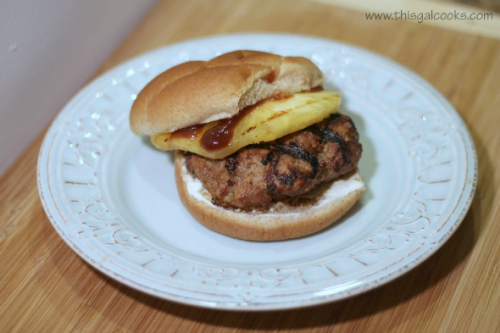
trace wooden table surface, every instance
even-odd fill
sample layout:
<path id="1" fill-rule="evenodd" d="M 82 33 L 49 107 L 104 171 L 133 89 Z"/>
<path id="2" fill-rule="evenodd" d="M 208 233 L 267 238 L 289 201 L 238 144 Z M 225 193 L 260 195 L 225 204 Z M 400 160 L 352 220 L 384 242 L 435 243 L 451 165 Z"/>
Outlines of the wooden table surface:
<path id="1" fill-rule="evenodd" d="M 279 32 L 298 33 L 324 37 L 360 46 L 393 59 L 424 77 L 450 100 L 468 125 L 476 146 L 479 160 L 479 176 L 476 195 L 471 208 L 461 226 L 452 237 L 436 254 L 412 271 L 392 282 L 362 295 L 338 302 L 304 309 L 277 312 L 243 313 L 208 310 L 178 304 L 148 296 L 117 283 L 89 266 L 68 247 L 56 233 L 47 218 L 38 197 L 36 178 L 36 163 L 43 132 L 0 180 L 0 262 L 1 272 L 0 295 L 0 332 L 121 331 L 227 332 L 250 330 L 320 331 L 373 332 L 390 331 L 413 332 L 500 332 L 500 228 L 500 157 L 500 54 L 500 40 L 405 21 L 366 21 L 364 13 L 335 7 L 330 4 L 305 1 L 264 0 L 248 1 L 216 0 L 201 1 L 165 0 L 158 5 L 103 64 L 98 74 L 136 55 L 163 45 L 196 37 L 231 32 Z"/>

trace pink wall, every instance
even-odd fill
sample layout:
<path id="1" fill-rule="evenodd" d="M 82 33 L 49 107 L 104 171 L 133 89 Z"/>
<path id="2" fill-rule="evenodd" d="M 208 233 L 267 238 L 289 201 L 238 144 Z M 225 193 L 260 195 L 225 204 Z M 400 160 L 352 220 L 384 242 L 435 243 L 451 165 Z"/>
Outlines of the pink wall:
<path id="1" fill-rule="evenodd" d="M 55 0 L 3 0 L 0 4 L 0 176 L 78 90 L 151 8 L 158 0 L 108 0 L 104 1 L 94 0 L 77 1 Z"/>

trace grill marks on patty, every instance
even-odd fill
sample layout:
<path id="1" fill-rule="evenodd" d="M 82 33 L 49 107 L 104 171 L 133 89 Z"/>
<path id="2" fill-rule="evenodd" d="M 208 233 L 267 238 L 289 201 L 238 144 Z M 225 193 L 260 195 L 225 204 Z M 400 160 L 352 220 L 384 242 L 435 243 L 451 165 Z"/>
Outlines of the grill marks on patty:
<path id="1" fill-rule="evenodd" d="M 267 162 L 269 160 L 273 161 L 273 157 L 285 155 L 288 155 L 295 159 L 300 159 L 305 161 L 310 164 L 312 168 L 312 172 L 311 176 L 315 177 L 318 171 L 319 167 L 318 160 L 315 155 L 310 153 L 303 148 L 297 145 L 294 141 L 290 141 L 288 146 L 283 144 L 276 144 L 268 145 L 268 147 L 271 151 L 266 157 L 265 161 Z M 273 162 L 270 163 L 273 165 Z"/>
<path id="2" fill-rule="evenodd" d="M 237 153 L 229 156 L 225 159 L 225 167 L 229 174 L 232 175 L 238 166 L 238 162 Z"/>
<path id="3" fill-rule="evenodd" d="M 298 196 L 311 190 L 317 185 L 323 182 L 332 180 L 357 168 L 357 164 L 360 158 L 362 149 L 356 128 L 349 117 L 339 114 L 334 114 L 323 121 L 298 132 L 293 133 L 273 142 L 245 147 L 236 153 L 220 160 L 214 160 L 193 154 L 185 155 L 188 169 L 196 178 L 200 179 L 211 195 L 213 202 L 219 206 L 249 209 L 267 204 L 274 200 L 278 200 Z"/>

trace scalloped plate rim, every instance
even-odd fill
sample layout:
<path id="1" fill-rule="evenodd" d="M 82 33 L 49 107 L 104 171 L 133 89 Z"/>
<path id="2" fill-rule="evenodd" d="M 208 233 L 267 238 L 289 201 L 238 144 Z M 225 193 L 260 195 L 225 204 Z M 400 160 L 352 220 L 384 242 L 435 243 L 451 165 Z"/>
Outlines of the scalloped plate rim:
<path id="1" fill-rule="evenodd" d="M 185 304 L 207 308 L 234 310 L 277 310 L 303 307 L 315 305 L 343 299 L 363 293 L 394 280 L 424 261 L 437 251 L 454 233 L 465 217 L 475 193 L 478 166 L 477 159 L 477 154 L 469 132 L 463 120 L 453 107 L 435 88 L 422 78 L 407 68 L 393 61 L 375 53 L 356 46 L 323 38 L 294 34 L 277 34 L 244 33 L 240 34 L 229 34 L 203 37 L 180 42 L 146 52 L 126 61 L 103 73 L 82 88 L 68 103 L 62 110 L 69 108 L 76 100 L 85 95 L 86 90 L 107 80 L 106 76 L 121 72 L 126 68 L 140 60 L 151 56 L 158 52 L 173 48 L 178 48 L 200 42 L 238 38 L 299 38 L 313 42 L 330 43 L 350 49 L 360 53 L 366 57 L 373 57 L 391 67 L 395 67 L 402 71 L 409 77 L 421 85 L 445 106 L 453 111 L 451 115 L 465 132 L 465 143 L 469 145 L 469 150 L 474 177 L 468 197 L 463 198 L 461 212 L 459 216 L 450 227 L 448 232 L 432 247 L 413 262 L 408 264 L 403 268 L 386 275 L 375 283 L 366 283 L 358 287 L 350 289 L 348 293 L 317 296 L 307 300 L 301 300 L 271 303 L 209 302 L 162 291 L 142 285 L 116 274 L 102 263 L 94 261 L 91 256 L 80 249 L 58 226 L 59 221 L 54 215 L 57 211 L 53 203 L 45 200 L 44 192 L 48 186 L 42 174 L 47 171 L 43 163 L 47 153 L 47 148 L 54 137 L 57 124 L 63 119 L 64 115 L 62 111 L 57 116 L 48 130 L 41 147 L 37 167 L 37 184 L 42 204 L 47 215 L 55 229 L 64 241 L 83 259 L 90 265 L 104 274 L 130 287 L 150 295 Z"/>

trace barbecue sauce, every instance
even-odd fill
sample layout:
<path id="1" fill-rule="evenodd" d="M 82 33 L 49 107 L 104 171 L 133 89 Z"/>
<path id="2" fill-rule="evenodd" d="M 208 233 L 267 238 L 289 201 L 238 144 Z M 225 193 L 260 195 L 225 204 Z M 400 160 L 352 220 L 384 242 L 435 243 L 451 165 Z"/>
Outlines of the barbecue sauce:
<path id="1" fill-rule="evenodd" d="M 213 151 L 222 149 L 228 146 L 232 139 L 234 134 L 234 129 L 238 123 L 256 108 L 260 103 L 254 104 L 256 105 L 249 106 L 245 108 L 232 118 L 222 120 L 215 126 L 206 131 L 203 135 L 201 139 L 201 147 L 207 151 Z"/>
<path id="2" fill-rule="evenodd" d="M 196 138 L 200 133 L 204 125 L 202 123 L 201 125 L 197 125 L 177 130 L 177 131 L 173 132 L 171 138 L 182 138 L 189 139 L 192 141 L 196 139 Z"/>
<path id="3" fill-rule="evenodd" d="M 233 137 L 235 127 L 251 112 L 265 101 L 264 100 L 245 108 L 232 118 L 222 120 L 215 126 L 207 130 L 202 136 L 200 141 L 201 147 L 207 151 L 214 151 L 222 149 L 229 145 Z M 171 138 L 185 138 L 194 141 L 201 133 L 204 126 L 205 125 L 201 124 L 178 130 L 172 133 Z M 280 91 L 270 98 L 270 100 L 277 101 L 282 101 L 292 97 L 292 95 Z M 273 82 L 275 78 L 275 70 L 273 69 L 264 79 L 270 83 Z M 322 91 L 324 87 L 320 86 L 311 89 L 310 92 Z"/>
<path id="4" fill-rule="evenodd" d="M 282 101 L 290 98 L 294 95 L 284 93 L 283 91 L 279 91 L 279 92 L 274 95 L 274 96 L 270 98 L 270 100 L 275 101 Z"/>

